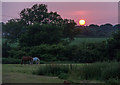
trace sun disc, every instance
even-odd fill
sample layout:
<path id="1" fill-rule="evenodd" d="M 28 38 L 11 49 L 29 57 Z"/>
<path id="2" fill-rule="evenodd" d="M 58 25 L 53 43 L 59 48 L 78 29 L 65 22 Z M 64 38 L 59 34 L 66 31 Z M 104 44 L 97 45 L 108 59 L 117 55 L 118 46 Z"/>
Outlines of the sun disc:
<path id="1" fill-rule="evenodd" d="M 85 20 L 83 19 L 82 18 L 79 22 L 80 25 L 85 25 Z"/>

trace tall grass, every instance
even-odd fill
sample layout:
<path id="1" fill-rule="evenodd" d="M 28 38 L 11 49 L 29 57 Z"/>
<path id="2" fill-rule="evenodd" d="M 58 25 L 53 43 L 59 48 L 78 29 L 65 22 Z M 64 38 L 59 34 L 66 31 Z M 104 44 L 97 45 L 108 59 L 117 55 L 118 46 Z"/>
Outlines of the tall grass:
<path id="1" fill-rule="evenodd" d="M 62 73 L 68 73 L 70 69 L 70 65 L 66 65 L 54 64 L 48 64 L 44 65 L 43 67 L 43 65 L 38 68 L 38 70 L 33 72 L 33 74 L 42 75 L 56 76 L 58 76 Z"/>
<path id="2" fill-rule="evenodd" d="M 106 62 L 102 63 L 96 63 L 85 65 L 75 69 L 72 71 L 71 72 L 69 76 L 69 80 L 95 80 L 103 82 L 106 82 L 110 84 L 108 85 L 116 85 L 120 84 L 120 62 L 115 62 L 109 63 Z"/>
<path id="3" fill-rule="evenodd" d="M 111 79 L 112 80 L 111 83 L 113 80 L 113 84 L 115 81 L 119 81 L 120 79 L 120 62 L 113 62 L 109 63 L 107 62 L 103 62 L 105 63 L 101 63 L 85 64 L 82 65 L 76 64 L 77 65 L 73 64 L 51 64 L 44 66 L 40 66 L 38 70 L 33 72 L 35 73 L 33 74 L 44 75 L 59 76 L 59 78 L 72 80 L 96 80 L 108 82 L 109 80 L 109 83 Z"/>

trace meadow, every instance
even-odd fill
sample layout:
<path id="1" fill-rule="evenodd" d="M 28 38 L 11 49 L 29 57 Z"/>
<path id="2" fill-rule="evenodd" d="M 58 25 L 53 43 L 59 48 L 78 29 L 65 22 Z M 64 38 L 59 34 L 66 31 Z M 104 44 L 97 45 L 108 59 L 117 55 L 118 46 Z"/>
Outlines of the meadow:
<path id="1" fill-rule="evenodd" d="M 120 73 L 120 66 L 119 68 L 120 63 L 114 62 L 109 63 L 107 62 L 103 62 L 105 63 L 100 63 L 82 64 L 49 64 L 31 65 L 25 64 L 27 65 L 15 64 L 3 64 L 3 83 L 16 83 L 14 82 L 25 83 L 27 82 L 32 83 L 62 83 L 66 80 L 71 83 L 100 83 L 106 85 L 119 85 Z M 21 81 L 18 80 L 20 79 Z"/>
<path id="2" fill-rule="evenodd" d="M 25 64 L 27 65 L 15 64 L 3 64 L 2 67 L 2 82 L 5 83 L 62 83 L 63 81 L 64 80 L 60 79 L 57 77 L 42 76 L 41 74 L 41 76 L 37 75 L 33 75 L 33 73 L 32 75 L 33 71 L 37 70 L 39 66 L 42 66 L 40 65 L 31 65 Z"/>

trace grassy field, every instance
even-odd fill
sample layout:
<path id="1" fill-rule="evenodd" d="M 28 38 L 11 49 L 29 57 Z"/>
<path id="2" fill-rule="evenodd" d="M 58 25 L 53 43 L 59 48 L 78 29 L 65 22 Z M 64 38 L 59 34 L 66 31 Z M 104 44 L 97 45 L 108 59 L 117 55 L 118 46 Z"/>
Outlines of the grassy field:
<path id="1" fill-rule="evenodd" d="M 2 78 L 3 79 L 2 82 L 5 83 L 62 83 L 63 81 L 64 80 L 57 78 L 59 77 L 53 77 L 43 76 L 33 75 L 32 72 L 36 70 L 39 66 L 40 65 L 28 65 L 14 64 L 3 64 L 2 75 L 3 73 Z"/>
<path id="2" fill-rule="evenodd" d="M 29 64 L 24 65 L 18 64 L 3 64 L 2 73 L 3 74 L 2 77 L 3 80 L 1 81 L 4 83 L 63 83 L 64 81 L 64 79 L 60 79 L 57 77 L 50 76 L 40 75 L 33 75 L 32 73 L 37 70 L 39 70 L 40 67 L 42 71 L 42 68 L 45 69 L 43 68 L 47 66 L 45 65 L 51 65 L 49 64 L 33 65 L 27 65 Z M 95 83 L 99 81 L 97 81 L 81 80 L 74 80 L 74 82 L 89 83 Z M 86 64 L 73 64 L 73 65 L 78 67 L 79 66 L 83 66 Z M 63 68 L 63 65 L 66 66 L 69 64 L 59 64 L 57 65 L 62 65 Z"/>
<path id="3" fill-rule="evenodd" d="M 2 82 L 5 83 L 62 83 L 66 80 L 72 83 L 102 83 L 106 85 L 119 85 L 120 73 L 120 66 L 119 68 L 120 62 L 106 62 L 102 63 L 98 62 L 100 63 L 83 64 L 46 64 L 34 65 L 36 64 L 31 65 L 25 64 L 27 65 L 15 64 L 3 64 L 2 75 L 3 73 L 2 78 L 3 79 Z M 107 80 L 108 84 L 105 83 Z"/>
<path id="4" fill-rule="evenodd" d="M 83 43 L 90 43 L 101 42 L 107 40 L 109 38 L 74 38 L 76 39 L 72 41 L 71 44 L 72 45 L 77 45 Z"/>

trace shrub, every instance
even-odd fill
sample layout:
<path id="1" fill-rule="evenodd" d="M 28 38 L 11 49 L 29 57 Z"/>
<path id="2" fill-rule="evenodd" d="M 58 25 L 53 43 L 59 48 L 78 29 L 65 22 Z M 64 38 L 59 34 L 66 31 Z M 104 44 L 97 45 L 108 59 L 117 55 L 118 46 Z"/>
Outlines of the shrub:
<path id="1" fill-rule="evenodd" d="M 21 59 L 8 58 L 2 58 L 2 64 L 20 64 L 21 63 Z"/>
<path id="2" fill-rule="evenodd" d="M 45 62 L 41 60 L 40 59 L 40 64 L 45 64 Z"/>

